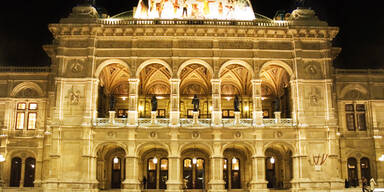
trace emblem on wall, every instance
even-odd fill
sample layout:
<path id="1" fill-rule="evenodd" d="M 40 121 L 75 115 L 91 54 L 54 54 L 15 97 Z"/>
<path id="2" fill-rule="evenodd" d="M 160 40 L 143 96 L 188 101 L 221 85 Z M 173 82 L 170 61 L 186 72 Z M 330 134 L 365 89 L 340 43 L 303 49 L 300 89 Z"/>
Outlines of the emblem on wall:
<path id="1" fill-rule="evenodd" d="M 74 59 L 76 60 L 72 60 L 70 66 L 70 70 L 74 73 L 79 73 L 83 72 L 84 68 L 84 59 Z"/>

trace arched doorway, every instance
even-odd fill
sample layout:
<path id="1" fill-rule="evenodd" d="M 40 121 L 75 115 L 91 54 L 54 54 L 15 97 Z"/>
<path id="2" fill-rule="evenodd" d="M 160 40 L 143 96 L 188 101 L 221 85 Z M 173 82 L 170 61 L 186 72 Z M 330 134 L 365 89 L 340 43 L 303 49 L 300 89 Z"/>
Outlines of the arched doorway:
<path id="1" fill-rule="evenodd" d="M 277 65 L 270 65 L 263 68 L 260 73 L 260 77 L 262 80 L 262 87 L 261 85 L 262 93 L 262 102 L 263 112 L 264 118 L 274 118 L 274 112 L 281 112 L 281 118 L 291 118 L 291 110 L 292 106 L 291 97 L 290 76 L 284 68 Z"/>
<path id="2" fill-rule="evenodd" d="M 25 162 L 25 166 L 24 181 L 24 187 L 34 187 L 35 174 L 35 170 L 36 162 L 34 158 L 30 157 L 31 158 L 27 158 Z"/>
<path id="3" fill-rule="evenodd" d="M 276 144 L 266 149 L 265 155 L 266 157 L 265 164 L 265 172 L 267 184 L 267 187 L 273 189 L 287 189 L 291 188 L 291 181 L 293 177 L 293 169 L 292 152 L 289 148 L 284 145 L 280 144 Z"/>
<path id="4" fill-rule="evenodd" d="M 251 166 L 249 161 L 250 159 L 248 154 L 252 153 L 245 147 L 243 145 L 229 144 L 227 149 L 226 147 L 223 154 L 224 158 L 223 163 L 223 179 L 225 183 L 225 189 L 230 190 L 239 190 L 241 189 L 246 190 L 248 186 L 247 185 L 251 178 Z"/>
<path id="5" fill-rule="evenodd" d="M 209 166 L 209 156 L 207 153 L 200 149 L 195 147 L 192 147 L 182 152 L 182 166 L 181 170 L 182 170 L 183 185 L 185 189 L 201 189 L 203 190 L 207 188 L 209 171 L 208 164 Z"/>
<path id="6" fill-rule="evenodd" d="M 130 76 L 130 71 L 123 65 L 118 63 L 114 63 L 107 66 L 102 70 L 99 76 L 100 84 L 99 82 L 98 99 L 98 117 L 104 117 L 108 116 L 108 111 L 116 111 L 116 116 L 119 118 L 127 118 L 128 114 L 128 100 L 127 100 L 129 92 L 129 84 L 128 80 Z"/>
<path id="7" fill-rule="evenodd" d="M 10 187 L 19 187 L 20 183 L 21 176 L 22 160 L 22 159 L 18 157 L 13 157 L 11 161 L 11 172 L 10 183 Z"/>
<path id="8" fill-rule="evenodd" d="M 212 74 L 210 70 L 205 66 L 201 64 L 191 64 L 181 69 L 179 76 L 180 80 L 181 80 L 180 85 L 180 104 L 181 102 L 180 113 L 182 118 L 193 118 L 193 105 L 191 101 L 195 94 L 200 100 L 199 111 L 199 118 L 211 118 L 211 110 L 212 102 L 211 98 L 212 88 L 211 84 Z"/>
<path id="9" fill-rule="evenodd" d="M 354 158 L 348 158 L 347 162 L 348 174 L 348 180 L 350 184 L 350 186 L 354 186 L 355 187 L 359 185 L 358 177 L 357 164 L 357 160 Z"/>
<path id="10" fill-rule="evenodd" d="M 153 147 L 155 148 L 150 149 L 143 153 L 141 157 L 142 162 L 141 162 L 143 169 L 142 171 L 143 175 L 143 180 L 145 180 L 143 188 L 146 189 L 154 189 L 152 190 L 161 189 L 166 189 L 167 187 L 166 183 L 168 179 L 168 172 L 169 168 L 168 159 L 168 154 L 165 149 Z"/>
<path id="11" fill-rule="evenodd" d="M 126 154 L 124 149 L 116 145 L 107 145 L 98 150 L 97 157 L 97 168 L 96 177 L 99 182 L 99 189 L 119 189 L 122 187 L 122 183 L 125 179 L 126 166 L 126 162 L 125 158 Z"/>
<path id="12" fill-rule="evenodd" d="M 224 67 L 220 70 L 221 88 L 221 96 L 222 118 L 234 118 L 235 113 L 234 104 L 234 98 L 237 96 L 239 100 L 239 111 L 242 118 L 251 118 L 253 109 L 252 92 L 252 86 L 251 81 L 253 77 L 253 73 L 249 69 L 242 65 L 238 64 L 231 64 Z"/>
<path id="13" fill-rule="evenodd" d="M 157 115 L 158 118 L 165 118 L 169 116 L 169 112 L 170 90 L 170 83 L 171 73 L 167 67 L 161 64 L 154 63 L 145 66 L 139 73 L 139 95 L 140 95 L 138 103 L 139 105 L 139 116 L 143 118 L 150 118 L 152 109 L 151 108 L 151 100 L 152 96 L 156 96 L 158 104 Z"/>
<path id="14" fill-rule="evenodd" d="M 361 174 L 361 178 L 365 177 L 368 181 L 371 177 L 370 168 L 370 162 L 368 158 L 364 157 L 362 158 L 361 158 L 360 162 Z"/>

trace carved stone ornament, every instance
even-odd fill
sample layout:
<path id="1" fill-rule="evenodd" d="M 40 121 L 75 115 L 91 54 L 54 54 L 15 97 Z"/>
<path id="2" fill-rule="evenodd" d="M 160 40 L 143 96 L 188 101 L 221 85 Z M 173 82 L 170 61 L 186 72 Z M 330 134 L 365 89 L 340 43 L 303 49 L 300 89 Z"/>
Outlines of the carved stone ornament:
<path id="1" fill-rule="evenodd" d="M 316 106 L 320 104 L 321 94 L 319 89 L 314 87 L 311 90 L 309 97 L 309 102 L 311 106 Z"/>
<path id="2" fill-rule="evenodd" d="M 318 73 L 318 71 L 315 65 L 311 64 L 309 64 L 306 68 L 306 72 L 311 75 L 314 75 Z"/>
<path id="3" fill-rule="evenodd" d="M 75 89 L 76 88 L 72 87 L 70 92 L 69 95 L 71 105 L 78 105 L 80 102 L 80 91 Z"/>
<path id="4" fill-rule="evenodd" d="M 192 138 L 196 139 L 200 137 L 200 133 L 196 131 L 192 133 Z"/>
<path id="5" fill-rule="evenodd" d="M 365 99 L 366 97 L 365 95 L 358 90 L 356 89 L 350 91 L 343 97 L 346 99 L 351 99 L 356 100 Z"/>
<path id="6" fill-rule="evenodd" d="M 239 131 L 237 131 L 234 135 L 235 138 L 241 138 L 242 137 L 242 133 Z"/>
<path id="7" fill-rule="evenodd" d="M 151 137 L 149 138 L 157 138 L 157 133 L 155 132 L 150 132 L 149 136 Z"/>
<path id="8" fill-rule="evenodd" d="M 71 66 L 71 71 L 74 73 L 79 73 L 83 71 L 84 67 L 81 61 L 79 60 L 75 60 Z"/>
<path id="9" fill-rule="evenodd" d="M 37 92 L 34 89 L 30 88 L 26 88 L 17 93 L 16 97 L 21 98 L 37 98 L 39 96 Z"/>

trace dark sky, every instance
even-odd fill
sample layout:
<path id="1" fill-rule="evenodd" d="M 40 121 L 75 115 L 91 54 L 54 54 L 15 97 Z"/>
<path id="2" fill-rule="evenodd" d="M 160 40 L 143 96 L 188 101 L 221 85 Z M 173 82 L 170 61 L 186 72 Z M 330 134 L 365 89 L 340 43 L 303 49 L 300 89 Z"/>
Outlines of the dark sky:
<path id="1" fill-rule="evenodd" d="M 57 23 L 60 18 L 67 17 L 77 0 L 15 0 L 8 1 L 6 6 L 4 2 L 0 7 L 0 65 L 29 66 L 40 66 L 49 65 L 49 61 L 48 57 L 41 48 L 43 44 L 48 44 L 52 41 L 52 37 L 48 29 L 48 23 Z M 344 48 L 342 52 L 335 62 L 335 66 L 342 68 L 379 68 L 384 66 L 384 32 L 380 29 L 384 28 L 384 14 L 380 14 L 382 8 L 378 4 L 379 1 L 368 0 L 359 2 L 350 0 L 310 0 L 311 8 L 314 9 L 321 20 L 327 21 L 332 26 L 336 26 L 340 27 L 340 32 L 334 41 L 334 45 Z M 251 0 L 256 12 L 272 18 L 277 10 L 284 10 L 291 11 L 295 6 L 295 0 Z M 124 11 L 131 10 L 136 5 L 138 0 L 96 0 L 97 6 L 105 8 L 111 16 Z"/>

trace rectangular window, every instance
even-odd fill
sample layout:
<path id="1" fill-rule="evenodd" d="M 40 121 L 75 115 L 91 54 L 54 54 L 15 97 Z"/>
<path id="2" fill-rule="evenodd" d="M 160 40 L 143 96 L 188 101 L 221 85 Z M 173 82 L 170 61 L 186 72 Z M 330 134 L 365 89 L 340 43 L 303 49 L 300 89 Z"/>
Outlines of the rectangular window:
<path id="1" fill-rule="evenodd" d="M 347 125 L 347 129 L 350 131 L 355 131 L 355 123 L 354 114 L 352 113 L 347 113 L 346 116 Z"/>
<path id="2" fill-rule="evenodd" d="M 37 113 L 29 113 L 28 116 L 28 129 L 35 129 L 36 127 L 36 121 Z"/>
<path id="3" fill-rule="evenodd" d="M 17 106 L 17 110 L 25 110 L 26 108 L 26 103 L 18 103 Z"/>
<path id="4" fill-rule="evenodd" d="M 363 131 L 367 130 L 366 129 L 366 126 L 365 113 L 359 113 L 357 116 L 357 122 L 358 130 Z"/>
<path id="5" fill-rule="evenodd" d="M 29 106 L 29 110 L 37 110 L 38 108 L 38 107 L 37 103 L 30 103 Z"/>
<path id="6" fill-rule="evenodd" d="M 25 116 L 24 112 L 19 112 L 18 114 L 17 112 L 16 123 L 16 129 L 22 129 L 24 128 L 24 124 Z"/>

